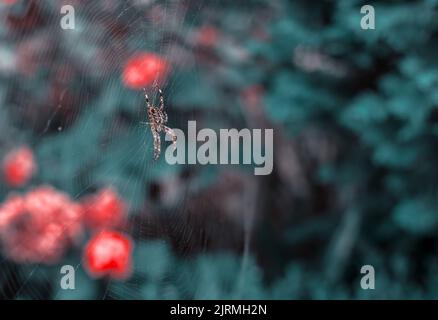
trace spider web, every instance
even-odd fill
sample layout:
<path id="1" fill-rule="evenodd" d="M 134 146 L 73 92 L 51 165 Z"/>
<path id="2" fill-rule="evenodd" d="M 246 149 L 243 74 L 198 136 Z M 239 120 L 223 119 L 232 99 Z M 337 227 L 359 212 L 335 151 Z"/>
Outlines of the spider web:
<path id="1" fill-rule="evenodd" d="M 88 298 L 94 299 L 147 298 L 152 296 L 143 293 L 149 280 L 145 278 L 143 268 L 148 269 L 154 257 L 148 256 L 147 252 L 155 253 L 158 260 L 163 259 L 172 260 L 170 268 L 178 268 L 178 261 L 188 262 L 187 266 L 172 274 L 149 271 L 156 275 L 155 282 L 159 283 L 160 297 L 201 298 L 200 294 L 184 288 L 184 283 L 208 282 L 206 278 L 190 268 L 190 261 L 210 252 L 211 242 L 218 242 L 212 246 L 221 249 L 221 243 L 227 243 L 226 224 L 216 224 L 213 229 L 206 228 L 203 223 L 208 217 L 199 216 L 199 212 L 211 210 L 212 215 L 217 214 L 208 196 L 196 201 L 189 200 L 213 184 L 220 169 L 209 167 L 168 166 L 163 159 L 168 142 L 162 139 L 162 154 L 159 162 L 152 161 L 153 144 L 150 130 L 141 123 L 147 118 L 142 91 L 129 90 L 122 85 L 120 76 L 124 62 L 132 54 L 143 51 L 155 52 L 171 62 L 176 76 L 168 77 L 162 85 L 170 127 L 185 129 L 188 120 L 198 120 L 199 114 L 196 107 L 185 109 L 179 105 L 187 85 L 187 78 L 179 74 L 190 74 L 196 83 L 208 82 L 213 86 L 218 84 L 204 76 L 193 48 L 196 27 L 214 18 L 215 11 L 208 6 L 218 8 L 218 1 L 169 1 L 138 0 L 134 1 L 72 1 L 76 15 L 76 29 L 69 32 L 59 29 L 59 1 L 48 1 L 40 5 L 45 15 L 44 27 L 34 33 L 56 29 L 62 42 L 57 49 L 56 64 L 48 67 L 54 73 L 63 71 L 64 62 L 74 61 L 73 65 L 82 72 L 89 70 L 91 80 L 86 84 L 80 79 L 72 86 L 67 85 L 57 92 L 55 107 L 47 113 L 43 122 L 15 117 L 15 126 L 30 132 L 37 132 L 33 138 L 35 147 L 45 143 L 47 149 L 56 144 L 56 137 L 67 135 L 73 143 L 68 152 L 74 159 L 74 168 L 87 167 L 87 155 L 94 157 L 93 165 L 99 173 L 91 176 L 76 176 L 81 187 L 78 193 L 72 182 L 60 181 L 56 172 L 46 174 L 51 165 L 43 160 L 38 164 L 47 180 L 41 184 L 52 184 L 76 200 L 94 191 L 98 186 L 114 186 L 121 195 L 129 199 L 131 195 L 147 193 L 150 197 L 139 202 L 130 201 L 130 222 L 128 232 L 133 238 L 136 248 L 144 246 L 145 253 L 134 256 L 134 274 L 128 281 L 96 280 L 85 275 L 80 257 L 81 244 L 74 249 L 56 266 L 9 264 L 4 257 L 1 263 L 0 273 L 15 298 L 36 299 Z M 233 248 L 240 260 L 236 270 L 237 274 L 235 297 L 240 297 L 239 290 L 245 286 L 245 274 L 248 268 L 254 206 L 250 199 L 244 199 L 249 210 L 235 213 L 242 226 L 239 236 L 242 245 Z M 76 289 L 71 292 L 59 289 L 59 268 L 65 264 L 74 265 L 76 272 Z M 37 97 L 49 93 L 44 82 L 37 85 L 12 82 L 5 91 L 19 90 Z M 153 86 L 146 88 L 152 101 L 157 98 L 158 83 L 157 78 Z M 96 146 L 93 133 L 99 130 L 105 135 L 101 146 Z M 15 45 L 29 38 L 28 34 L 20 33 L 15 36 Z M 79 97 L 73 109 L 66 101 L 72 94 Z M 108 32 L 123 33 L 124 41 L 113 41 L 118 38 L 108 36 Z M 203 114 L 222 114 L 221 107 L 213 111 L 203 109 Z M 132 166 L 136 168 L 131 175 L 121 177 L 114 172 L 130 172 Z M 23 99 L 17 98 L 20 111 L 26 112 Z M 102 48 L 109 54 L 96 61 Z M 219 197 L 222 191 L 213 188 L 213 196 Z M 69 113 L 68 121 L 62 122 L 59 117 Z M 129 144 L 124 146 L 124 135 L 129 135 Z M 74 140 L 89 133 L 89 137 L 80 141 Z M 26 142 L 27 136 L 23 135 L 17 139 Z M 178 290 L 175 283 L 183 283 Z M 113 114 L 119 114 L 115 121 Z M 13 125 L 7 131 L 12 133 Z M 104 147 L 100 153 L 97 147 Z M 247 19 L 252 19 L 249 13 Z"/>

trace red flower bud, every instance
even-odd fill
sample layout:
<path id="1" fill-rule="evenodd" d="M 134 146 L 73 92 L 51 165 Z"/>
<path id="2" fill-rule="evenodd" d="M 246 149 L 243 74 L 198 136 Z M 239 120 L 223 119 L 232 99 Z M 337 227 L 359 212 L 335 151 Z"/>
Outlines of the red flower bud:
<path id="1" fill-rule="evenodd" d="M 16 3 L 16 0 L 1 0 L 0 3 L 2 3 L 8 5 L 12 5 Z"/>
<path id="2" fill-rule="evenodd" d="M 131 263 L 132 249 L 133 245 L 131 239 L 123 234 L 113 231 L 102 231 L 97 234 L 87 243 L 84 254 L 84 265 L 86 270 L 91 276 L 95 277 L 110 276 L 111 278 L 124 279 L 128 277 L 131 273 Z"/>
<path id="3" fill-rule="evenodd" d="M 126 86 L 133 89 L 137 89 L 154 84 L 155 81 L 158 84 L 165 80 L 170 68 L 169 63 L 164 58 L 152 53 L 140 53 L 142 54 L 137 54 L 130 58 L 126 64 L 123 73 L 123 81 Z"/>
<path id="4" fill-rule="evenodd" d="M 111 188 L 105 188 L 98 193 L 87 198 L 83 203 L 85 224 L 92 229 L 104 229 L 122 227 L 125 218 L 127 207 L 124 201 L 119 196 L 115 190 Z"/>
<path id="5" fill-rule="evenodd" d="M 10 152 L 5 158 L 3 162 L 3 174 L 7 184 L 13 187 L 22 186 L 29 180 L 36 170 L 36 166 L 31 148 L 24 146 Z"/>
<path id="6" fill-rule="evenodd" d="M 220 35 L 217 29 L 213 26 L 205 25 L 207 26 L 202 26 L 198 31 L 196 40 L 199 45 L 207 47 L 212 47 L 216 45 L 219 40 L 220 36 Z"/>

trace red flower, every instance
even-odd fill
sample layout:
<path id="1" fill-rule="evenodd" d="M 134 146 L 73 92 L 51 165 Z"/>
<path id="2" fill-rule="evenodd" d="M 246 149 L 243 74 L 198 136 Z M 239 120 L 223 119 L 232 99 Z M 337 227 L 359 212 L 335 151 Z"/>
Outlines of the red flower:
<path id="1" fill-rule="evenodd" d="M 16 3 L 16 0 L 1 0 L 0 2 L 7 5 L 12 5 Z"/>
<path id="2" fill-rule="evenodd" d="M 130 238 L 120 233 L 113 231 L 101 231 L 90 240 L 86 246 L 84 254 L 84 265 L 88 273 L 95 277 L 108 276 L 118 279 L 125 279 L 130 275 L 131 271 L 132 242 Z"/>
<path id="3" fill-rule="evenodd" d="M 16 262 L 39 263 L 44 263 L 49 264 L 58 261 L 68 247 L 81 232 L 81 210 L 80 206 L 72 202 L 68 196 L 49 187 L 46 186 L 38 188 L 24 196 L 15 195 L 6 200 L 4 204 L 0 207 L 0 239 L 7 256 Z"/>
<path id="4" fill-rule="evenodd" d="M 3 171 L 4 177 L 8 185 L 15 187 L 24 185 L 32 176 L 36 170 L 36 166 L 33 154 L 31 149 L 25 146 L 24 146 L 10 152 L 5 158 L 3 162 Z"/>
<path id="5" fill-rule="evenodd" d="M 123 74 L 123 81 L 126 86 L 130 88 L 137 89 L 153 84 L 156 80 L 157 84 L 163 81 L 166 77 L 170 68 L 169 63 L 164 58 L 152 53 L 141 53 L 135 55 L 129 59 L 125 66 Z"/>
<path id="6" fill-rule="evenodd" d="M 220 36 L 218 31 L 215 27 L 207 25 L 202 27 L 198 30 L 197 38 L 196 39 L 198 44 L 202 46 L 211 47 L 215 46 L 216 45 L 218 41 Z"/>
<path id="7" fill-rule="evenodd" d="M 126 212 L 127 206 L 114 189 L 110 188 L 105 188 L 95 195 L 89 197 L 83 202 L 84 216 L 85 222 L 91 229 L 114 228 L 119 227 L 123 224 Z"/>

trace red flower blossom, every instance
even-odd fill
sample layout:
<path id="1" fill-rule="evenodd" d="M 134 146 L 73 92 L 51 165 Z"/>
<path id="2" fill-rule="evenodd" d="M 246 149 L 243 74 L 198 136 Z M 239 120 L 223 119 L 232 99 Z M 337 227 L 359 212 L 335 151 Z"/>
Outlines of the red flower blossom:
<path id="1" fill-rule="evenodd" d="M 1 0 L 0 2 L 7 5 L 12 5 L 16 3 L 16 0 Z"/>
<path id="2" fill-rule="evenodd" d="M 123 224 L 126 212 L 127 206 L 114 189 L 110 188 L 105 188 L 98 193 L 87 198 L 83 203 L 84 215 L 85 222 L 91 229 L 114 228 L 119 227 Z"/>
<path id="3" fill-rule="evenodd" d="M 81 210 L 80 206 L 72 202 L 68 196 L 47 186 L 42 186 L 23 196 L 15 195 L 6 200 L 4 204 L 0 207 L 0 240 L 7 256 L 16 262 L 37 263 L 43 263 L 48 264 L 53 263 L 59 260 L 67 248 L 81 232 Z"/>
<path id="4" fill-rule="evenodd" d="M 130 88 L 137 89 L 151 85 L 156 81 L 157 84 L 163 81 L 167 76 L 170 67 L 168 62 L 164 58 L 152 53 L 141 53 L 135 55 L 129 59 L 124 68 L 123 77 L 123 81 L 126 86 Z"/>
<path id="5" fill-rule="evenodd" d="M 36 166 L 33 154 L 31 149 L 25 146 L 24 146 L 10 152 L 5 158 L 3 162 L 3 174 L 7 184 L 13 187 L 22 186 L 29 180 L 36 170 Z"/>
<path id="6" fill-rule="evenodd" d="M 198 30 L 196 41 L 199 45 L 207 47 L 212 47 L 216 45 L 218 41 L 220 36 L 218 31 L 215 27 L 207 25 L 202 27 Z"/>
<path id="7" fill-rule="evenodd" d="M 125 279 L 131 274 L 131 258 L 133 245 L 131 239 L 123 234 L 113 231 L 101 231 L 90 240 L 86 246 L 84 254 L 84 265 L 87 272 L 94 277 L 110 276 L 110 277 L 118 279 Z"/>

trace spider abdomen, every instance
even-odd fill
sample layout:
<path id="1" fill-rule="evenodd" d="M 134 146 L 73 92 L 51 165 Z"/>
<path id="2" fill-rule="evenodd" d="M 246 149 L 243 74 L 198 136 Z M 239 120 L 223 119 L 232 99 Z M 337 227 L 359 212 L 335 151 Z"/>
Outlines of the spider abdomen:
<path id="1" fill-rule="evenodd" d="M 155 124 L 158 128 L 161 125 L 166 123 L 167 118 L 164 112 L 156 108 L 153 107 L 148 110 L 148 115 L 149 121 L 151 124 Z"/>

